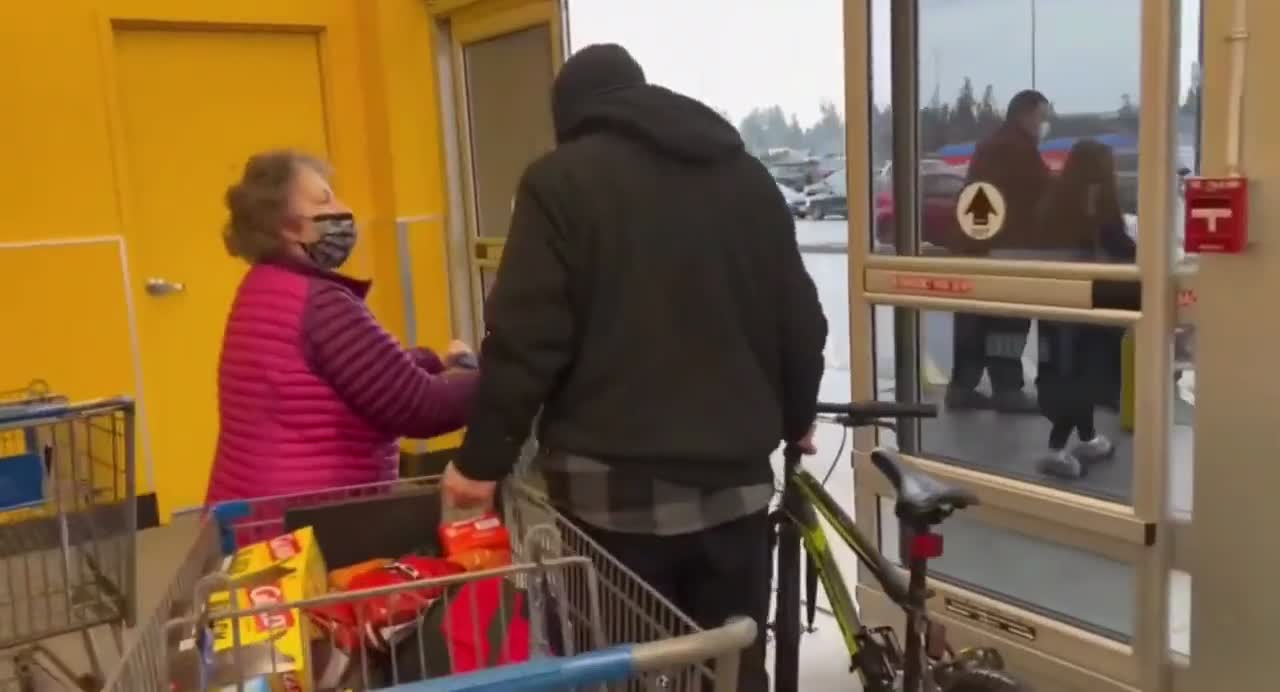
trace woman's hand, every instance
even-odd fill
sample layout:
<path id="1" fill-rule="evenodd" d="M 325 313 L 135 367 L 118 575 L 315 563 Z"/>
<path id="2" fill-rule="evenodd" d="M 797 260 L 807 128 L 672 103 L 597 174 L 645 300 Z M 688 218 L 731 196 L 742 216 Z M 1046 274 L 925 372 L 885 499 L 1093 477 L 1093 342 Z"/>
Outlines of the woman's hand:
<path id="1" fill-rule="evenodd" d="M 469 345 L 462 341 L 455 339 L 449 343 L 445 360 L 450 367 L 465 370 L 474 370 L 478 369 L 478 361 L 474 353 Z"/>
<path id="2" fill-rule="evenodd" d="M 447 506 L 464 509 L 476 508 L 488 510 L 493 508 L 497 482 L 489 481 L 478 481 L 467 478 L 450 462 L 445 470 L 441 483 L 443 495 Z"/>

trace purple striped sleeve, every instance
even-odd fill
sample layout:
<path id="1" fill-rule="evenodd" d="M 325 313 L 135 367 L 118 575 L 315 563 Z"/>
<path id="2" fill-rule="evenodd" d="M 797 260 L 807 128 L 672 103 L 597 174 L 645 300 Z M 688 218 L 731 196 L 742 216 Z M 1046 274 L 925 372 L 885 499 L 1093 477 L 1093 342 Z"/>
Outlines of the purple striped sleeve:
<path id="1" fill-rule="evenodd" d="M 416 364 L 421 368 L 432 374 L 438 374 L 443 372 L 446 368 L 444 363 L 436 353 L 430 349 L 425 347 L 415 347 L 410 350 Z"/>
<path id="2" fill-rule="evenodd" d="M 364 303 L 343 287 L 326 281 L 314 281 L 303 318 L 303 344 L 308 363 L 318 375 L 325 379 L 352 409 L 375 427 L 390 434 L 426 438 L 451 432 L 465 426 L 477 379 L 476 373 L 451 371 L 434 374 L 425 369 L 412 351 L 404 349 L 394 337 L 378 325 Z"/>

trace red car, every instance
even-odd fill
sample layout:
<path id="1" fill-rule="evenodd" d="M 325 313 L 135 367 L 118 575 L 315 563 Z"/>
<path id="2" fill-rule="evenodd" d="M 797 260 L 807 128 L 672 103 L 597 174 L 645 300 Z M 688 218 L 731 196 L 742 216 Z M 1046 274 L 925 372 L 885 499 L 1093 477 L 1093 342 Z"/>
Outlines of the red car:
<path id="1" fill-rule="evenodd" d="M 955 207 L 959 196 L 964 187 L 964 178 L 961 173 L 951 170 L 922 172 L 920 183 L 920 193 L 922 201 L 920 242 L 943 247 L 949 246 L 962 232 L 956 217 Z M 891 190 L 878 192 L 875 198 L 875 239 L 877 245 L 894 246 L 894 221 L 893 198 Z"/>

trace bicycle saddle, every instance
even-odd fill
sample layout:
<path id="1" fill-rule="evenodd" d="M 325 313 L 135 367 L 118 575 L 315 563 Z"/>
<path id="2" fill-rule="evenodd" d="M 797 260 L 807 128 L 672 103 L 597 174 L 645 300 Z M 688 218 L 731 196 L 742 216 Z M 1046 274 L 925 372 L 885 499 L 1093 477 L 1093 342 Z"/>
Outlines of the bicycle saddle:
<path id="1" fill-rule="evenodd" d="M 896 452 L 884 449 L 875 449 L 871 455 L 873 463 L 892 484 L 897 495 L 895 511 L 898 517 L 906 521 L 917 523 L 938 524 L 954 511 L 980 504 L 978 498 L 970 491 L 948 485 L 901 461 Z"/>

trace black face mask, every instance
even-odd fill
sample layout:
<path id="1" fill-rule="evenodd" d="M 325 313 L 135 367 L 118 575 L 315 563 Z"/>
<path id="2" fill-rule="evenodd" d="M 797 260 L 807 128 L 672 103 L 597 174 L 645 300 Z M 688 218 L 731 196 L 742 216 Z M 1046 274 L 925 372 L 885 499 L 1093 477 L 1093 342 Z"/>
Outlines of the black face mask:
<path id="1" fill-rule="evenodd" d="M 304 251 L 314 264 L 324 269 L 335 270 L 342 266 L 350 256 L 357 241 L 357 229 L 354 217 L 351 213 L 331 213 L 317 215 L 311 218 L 320 234 L 317 240 L 302 245 Z"/>

